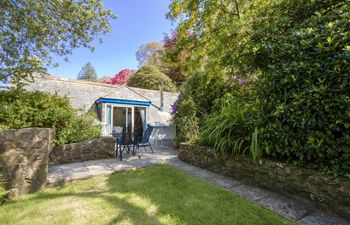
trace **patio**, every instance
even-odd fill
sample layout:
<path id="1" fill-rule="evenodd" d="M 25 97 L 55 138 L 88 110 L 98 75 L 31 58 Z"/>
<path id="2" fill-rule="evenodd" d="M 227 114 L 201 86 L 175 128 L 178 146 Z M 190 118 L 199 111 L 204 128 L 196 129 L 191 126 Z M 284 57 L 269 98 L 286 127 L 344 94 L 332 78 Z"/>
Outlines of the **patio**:
<path id="1" fill-rule="evenodd" d="M 111 174 L 115 172 L 119 172 L 152 165 L 154 164 L 179 161 L 177 159 L 177 153 L 174 149 L 161 147 L 154 147 L 154 153 L 151 153 L 150 148 L 147 148 L 148 152 L 145 152 L 142 147 L 138 153 L 134 156 L 130 153 L 123 153 L 123 161 L 120 161 L 119 158 L 96 160 L 87 161 L 67 164 L 51 166 L 49 167 L 48 184 L 53 185 L 62 184 L 70 181 L 89 178 L 89 177 L 101 175 L 107 175 Z"/>

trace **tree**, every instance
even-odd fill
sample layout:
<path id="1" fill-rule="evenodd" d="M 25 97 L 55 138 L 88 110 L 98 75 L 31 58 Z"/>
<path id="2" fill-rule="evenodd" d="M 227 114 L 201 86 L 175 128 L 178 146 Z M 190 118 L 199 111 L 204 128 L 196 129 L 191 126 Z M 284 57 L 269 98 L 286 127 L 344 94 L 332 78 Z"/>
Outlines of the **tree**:
<path id="1" fill-rule="evenodd" d="M 97 35 L 108 33 L 111 27 L 109 20 L 116 17 L 110 10 L 103 8 L 103 4 L 101 0 L 80 0 L 64 1 L 58 0 L 44 1 L 28 0 L 24 1 L 18 0 L 0 1 L 0 81 L 6 83 L 11 82 L 19 86 L 25 81 L 30 81 L 33 73 L 46 73 L 46 67 L 58 65 L 52 61 L 52 56 L 56 55 L 64 57 L 72 53 L 73 48 L 85 47 L 93 50 L 92 42 Z"/>
<path id="2" fill-rule="evenodd" d="M 170 35 L 165 34 L 163 41 L 163 45 L 164 51 L 163 55 L 162 60 L 161 70 L 167 75 L 174 81 L 180 83 L 184 81 L 185 80 L 185 76 L 183 73 L 182 68 L 184 63 L 185 57 L 186 59 L 184 52 L 181 48 L 177 48 L 176 44 L 177 42 L 177 36 L 178 36 L 176 32 L 174 32 Z"/>
<path id="3" fill-rule="evenodd" d="M 97 78 L 97 74 L 96 76 L 95 68 L 91 65 L 90 61 L 89 63 L 85 64 L 85 66 L 83 66 L 81 71 L 80 71 L 78 76 L 77 79 L 82 80 L 86 80 L 95 81 Z"/>
<path id="4" fill-rule="evenodd" d="M 245 49 L 241 49 L 241 43 L 245 41 L 249 35 L 250 30 L 244 29 L 246 25 L 249 25 L 249 20 L 241 16 L 244 14 L 254 10 L 255 3 L 247 0 L 212 0 L 208 1 L 202 0 L 191 1 L 183 0 L 172 0 L 169 7 L 170 10 L 166 18 L 176 21 L 180 21 L 176 29 L 176 38 L 174 51 L 179 52 L 186 58 L 182 60 L 182 71 L 187 77 L 193 74 L 209 71 L 214 74 L 224 72 L 227 77 L 242 75 L 250 75 L 249 69 L 242 71 L 237 69 L 237 65 L 245 65 L 239 58 L 245 54 Z"/>
<path id="5" fill-rule="evenodd" d="M 128 84 L 129 79 L 130 77 L 133 73 L 133 71 L 129 69 L 123 69 L 112 78 L 110 79 L 106 79 L 101 81 L 101 83 L 117 85 Z"/>
<path id="6" fill-rule="evenodd" d="M 176 47 L 177 33 L 173 31 L 172 35 L 165 34 L 164 38 L 162 42 L 151 42 L 141 45 L 136 53 L 136 57 L 139 62 L 139 67 L 147 65 L 152 65 L 156 66 L 164 73 L 168 76 L 175 82 L 180 83 L 184 81 L 185 77 L 182 71 L 182 64 L 185 58 L 183 52 Z"/>
<path id="7" fill-rule="evenodd" d="M 143 44 L 141 45 L 136 53 L 136 57 L 138 62 L 139 62 L 139 67 L 141 68 L 142 66 L 149 65 L 154 65 L 159 66 L 161 62 L 161 58 L 163 49 L 163 44 L 160 42 L 148 42 L 150 43 Z"/>
<path id="8" fill-rule="evenodd" d="M 135 74 L 130 77 L 128 85 L 134 87 L 144 88 L 148 89 L 159 90 L 159 87 L 162 83 L 163 87 L 163 90 L 172 92 L 177 90 L 172 80 L 158 69 L 156 66 L 151 65 L 147 65 L 138 70 Z"/>

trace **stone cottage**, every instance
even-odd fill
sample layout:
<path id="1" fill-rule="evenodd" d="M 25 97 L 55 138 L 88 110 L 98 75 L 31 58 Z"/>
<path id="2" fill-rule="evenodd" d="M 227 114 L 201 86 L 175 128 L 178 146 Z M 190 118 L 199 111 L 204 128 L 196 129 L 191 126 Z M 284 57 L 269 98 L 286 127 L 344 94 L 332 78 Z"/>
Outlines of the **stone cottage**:
<path id="1" fill-rule="evenodd" d="M 71 106 L 83 113 L 90 111 L 95 111 L 102 125 L 102 131 L 104 136 L 109 136 L 115 129 L 123 129 L 128 132 L 134 132 L 138 134 L 142 133 L 148 124 L 153 125 L 155 128 L 150 140 L 154 144 L 158 144 L 169 145 L 175 136 L 175 127 L 170 123 L 171 115 L 171 107 L 178 97 L 178 93 L 163 92 L 151 90 L 129 87 L 125 85 L 118 86 L 88 81 L 78 80 L 74 80 L 49 76 L 40 76 L 36 75 L 33 82 L 24 87 L 28 91 L 39 91 L 52 93 L 56 93 L 62 96 L 68 96 Z"/>

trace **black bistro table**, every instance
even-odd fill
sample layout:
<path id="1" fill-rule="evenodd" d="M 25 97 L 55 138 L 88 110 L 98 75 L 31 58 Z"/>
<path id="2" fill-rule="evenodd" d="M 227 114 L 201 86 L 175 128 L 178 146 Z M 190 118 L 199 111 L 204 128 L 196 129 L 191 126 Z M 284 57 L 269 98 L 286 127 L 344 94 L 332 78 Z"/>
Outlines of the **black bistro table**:
<path id="1" fill-rule="evenodd" d="M 122 161 L 122 155 L 125 150 L 127 154 L 131 152 L 134 156 L 135 154 L 135 148 L 137 145 L 137 139 L 134 132 L 123 132 L 119 133 L 115 132 L 112 132 L 112 136 L 115 138 L 117 145 L 116 153 L 116 157 L 118 157 L 118 153 L 121 161 Z"/>

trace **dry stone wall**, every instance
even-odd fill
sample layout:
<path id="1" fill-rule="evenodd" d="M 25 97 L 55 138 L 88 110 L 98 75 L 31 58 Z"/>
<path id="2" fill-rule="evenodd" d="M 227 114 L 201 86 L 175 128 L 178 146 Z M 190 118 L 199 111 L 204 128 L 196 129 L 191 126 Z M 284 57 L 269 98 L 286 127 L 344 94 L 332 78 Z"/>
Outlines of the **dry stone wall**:
<path id="1" fill-rule="evenodd" d="M 234 157 L 222 154 L 209 147 L 195 147 L 184 143 L 180 145 L 179 157 L 182 161 L 219 173 L 232 177 L 240 181 L 267 189 L 294 198 L 304 201 L 306 199 L 314 204 L 316 207 L 330 211 L 350 220 L 350 183 L 349 179 L 337 178 L 325 176 L 314 171 L 293 166 L 283 163 L 279 163 L 267 160 L 263 160 L 259 163 L 255 163 L 249 158 L 240 156 Z"/>
<path id="2" fill-rule="evenodd" d="M 55 138 L 55 130 L 48 128 L 25 128 L 15 130 L 15 129 L 0 131 L 0 186 L 10 191 L 10 196 L 15 196 L 37 191 L 45 187 L 47 181 L 48 169 L 49 164 L 62 164 L 90 160 L 111 158 L 115 157 L 115 140 L 111 137 L 103 137 L 98 139 L 85 141 L 77 143 L 67 144 L 61 147 L 54 147 L 53 143 Z"/>
<path id="3" fill-rule="evenodd" d="M 85 161 L 90 160 L 102 159 L 111 158 L 115 158 L 115 141 L 113 137 L 102 137 L 102 138 L 75 143 L 67 144 L 63 146 L 59 147 L 55 147 L 50 154 L 49 157 L 50 158 L 49 163 L 53 165 Z"/>
<path id="4" fill-rule="evenodd" d="M 45 186 L 48 170 L 48 158 L 53 146 L 54 134 L 55 133 L 53 129 L 45 128 L 26 128 L 24 129 L 0 131 L 0 181 L 5 188 L 10 191 L 12 195 L 18 195 L 39 190 Z"/>

